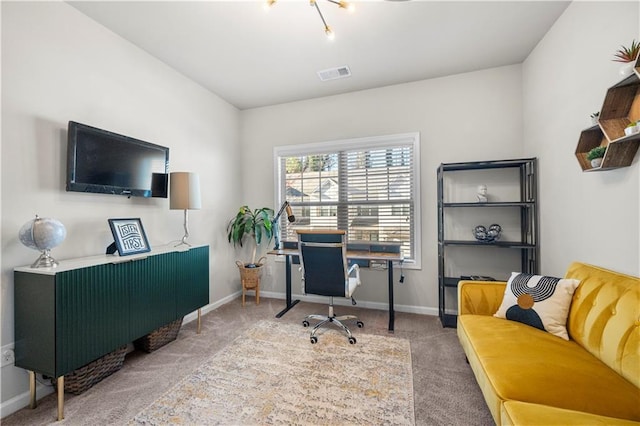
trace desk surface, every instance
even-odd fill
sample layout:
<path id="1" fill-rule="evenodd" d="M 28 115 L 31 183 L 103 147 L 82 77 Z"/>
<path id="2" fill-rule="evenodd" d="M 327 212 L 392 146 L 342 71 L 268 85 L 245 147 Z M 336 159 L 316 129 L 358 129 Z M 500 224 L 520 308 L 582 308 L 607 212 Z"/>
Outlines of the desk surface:
<path id="1" fill-rule="evenodd" d="M 352 259 L 374 260 L 389 261 L 404 261 L 404 256 L 400 253 L 378 252 L 365 251 L 351 250 L 347 250 L 347 258 Z M 267 252 L 268 255 L 299 255 L 298 249 L 280 249 Z"/>

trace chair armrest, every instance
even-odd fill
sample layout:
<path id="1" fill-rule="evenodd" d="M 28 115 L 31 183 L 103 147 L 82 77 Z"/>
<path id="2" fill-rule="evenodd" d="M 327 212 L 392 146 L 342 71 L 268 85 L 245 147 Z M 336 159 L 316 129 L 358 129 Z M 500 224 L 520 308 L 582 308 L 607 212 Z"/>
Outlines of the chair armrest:
<path id="1" fill-rule="evenodd" d="M 355 275 L 357 286 L 359 286 L 361 285 L 360 274 L 360 269 L 359 264 L 355 263 L 348 269 L 347 273 L 349 277 L 355 270 Z"/>
<path id="2" fill-rule="evenodd" d="M 490 281 L 467 281 L 461 280 L 458 284 L 458 315 L 470 314 L 485 315 L 493 315 L 498 309 L 502 302 L 506 285 L 506 282 Z"/>
<path id="3" fill-rule="evenodd" d="M 348 269 L 348 275 L 351 275 L 354 270 L 356 271 L 356 275 L 359 276 L 359 264 L 355 263 Z"/>

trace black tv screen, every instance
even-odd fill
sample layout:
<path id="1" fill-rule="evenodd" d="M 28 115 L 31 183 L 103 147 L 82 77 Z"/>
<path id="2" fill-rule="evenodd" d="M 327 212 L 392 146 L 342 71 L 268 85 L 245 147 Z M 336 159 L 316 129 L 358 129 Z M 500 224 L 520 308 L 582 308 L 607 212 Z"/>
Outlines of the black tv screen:
<path id="1" fill-rule="evenodd" d="M 68 129 L 67 174 L 66 191 L 114 194 L 118 195 L 167 198 L 168 169 L 169 165 L 169 148 L 147 142 L 75 122 L 69 121 Z"/>

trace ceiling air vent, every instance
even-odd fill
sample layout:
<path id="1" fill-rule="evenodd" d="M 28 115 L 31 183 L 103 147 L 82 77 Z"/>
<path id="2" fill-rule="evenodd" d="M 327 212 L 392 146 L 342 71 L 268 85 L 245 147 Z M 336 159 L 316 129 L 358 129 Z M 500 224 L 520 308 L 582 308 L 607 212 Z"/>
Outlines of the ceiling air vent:
<path id="1" fill-rule="evenodd" d="M 339 67 L 318 71 L 317 73 L 321 81 L 327 81 L 341 78 L 350 77 L 351 75 L 350 69 L 346 66 Z"/>

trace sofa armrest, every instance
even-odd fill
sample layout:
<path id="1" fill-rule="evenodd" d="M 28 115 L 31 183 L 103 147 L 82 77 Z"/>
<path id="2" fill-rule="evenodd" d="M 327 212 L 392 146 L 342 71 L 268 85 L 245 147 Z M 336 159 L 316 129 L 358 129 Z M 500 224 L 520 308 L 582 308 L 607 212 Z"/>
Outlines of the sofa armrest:
<path id="1" fill-rule="evenodd" d="M 470 314 L 485 315 L 493 315 L 501 305 L 506 285 L 506 282 L 490 281 L 469 281 L 461 280 L 458 284 L 458 315 Z"/>

